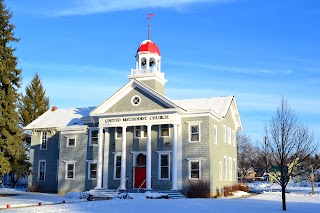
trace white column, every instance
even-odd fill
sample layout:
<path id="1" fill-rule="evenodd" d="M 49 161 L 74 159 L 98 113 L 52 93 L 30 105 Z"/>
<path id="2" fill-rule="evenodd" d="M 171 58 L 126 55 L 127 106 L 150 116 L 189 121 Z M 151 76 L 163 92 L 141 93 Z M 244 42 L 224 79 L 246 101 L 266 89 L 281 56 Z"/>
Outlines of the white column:
<path id="1" fill-rule="evenodd" d="M 121 158 L 121 189 L 124 190 L 126 189 L 126 128 L 128 127 L 124 126 L 122 128 L 122 141 Z"/>
<path id="2" fill-rule="evenodd" d="M 102 160 L 103 156 L 103 128 L 101 127 L 99 127 L 98 142 L 98 154 L 97 171 L 97 187 L 96 185 L 95 189 L 99 189 L 102 188 L 102 168 L 103 164 Z"/>
<path id="3" fill-rule="evenodd" d="M 146 188 L 147 190 L 151 190 L 152 189 L 151 186 L 151 125 L 148 125 L 147 128 L 147 148 L 146 165 Z"/>
<path id="4" fill-rule="evenodd" d="M 107 128 L 106 127 L 104 136 L 105 140 L 104 149 L 103 168 L 103 187 L 104 189 L 108 189 L 108 173 L 109 157 L 109 148 L 110 140 L 109 129 Z"/>
<path id="5" fill-rule="evenodd" d="M 174 124 L 173 127 L 173 135 L 172 152 L 172 189 L 170 190 L 177 190 L 177 147 L 178 135 L 178 131 L 177 124 Z"/>

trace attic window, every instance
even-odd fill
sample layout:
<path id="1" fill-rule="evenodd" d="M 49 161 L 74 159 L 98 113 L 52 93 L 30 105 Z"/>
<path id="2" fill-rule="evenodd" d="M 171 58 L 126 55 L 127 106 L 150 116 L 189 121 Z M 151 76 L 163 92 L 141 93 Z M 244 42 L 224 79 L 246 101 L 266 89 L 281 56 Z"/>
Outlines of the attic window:
<path id="1" fill-rule="evenodd" d="M 136 95 L 134 96 L 133 96 L 131 100 L 131 104 L 134 106 L 138 106 L 141 102 L 141 98 L 137 95 Z"/>

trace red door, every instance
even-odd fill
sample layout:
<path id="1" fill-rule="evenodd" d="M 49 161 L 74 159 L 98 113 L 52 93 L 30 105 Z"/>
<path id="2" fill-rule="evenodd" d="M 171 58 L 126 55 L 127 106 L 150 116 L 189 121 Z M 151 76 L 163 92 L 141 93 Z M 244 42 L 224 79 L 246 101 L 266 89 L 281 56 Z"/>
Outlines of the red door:
<path id="1" fill-rule="evenodd" d="M 135 179 L 134 188 L 139 188 L 141 186 L 141 188 L 146 188 L 146 181 L 145 183 L 146 175 L 146 167 L 136 167 L 135 170 Z M 142 184 L 142 186 L 140 185 Z"/>

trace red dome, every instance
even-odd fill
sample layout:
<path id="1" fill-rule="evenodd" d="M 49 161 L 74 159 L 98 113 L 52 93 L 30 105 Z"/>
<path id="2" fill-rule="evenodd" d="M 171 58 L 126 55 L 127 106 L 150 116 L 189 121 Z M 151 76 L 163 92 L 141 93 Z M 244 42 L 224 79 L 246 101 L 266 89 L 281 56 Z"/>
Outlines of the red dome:
<path id="1" fill-rule="evenodd" d="M 137 55 L 139 53 L 157 53 L 160 57 L 160 51 L 156 44 L 150 40 L 144 40 L 140 45 L 137 51 Z"/>

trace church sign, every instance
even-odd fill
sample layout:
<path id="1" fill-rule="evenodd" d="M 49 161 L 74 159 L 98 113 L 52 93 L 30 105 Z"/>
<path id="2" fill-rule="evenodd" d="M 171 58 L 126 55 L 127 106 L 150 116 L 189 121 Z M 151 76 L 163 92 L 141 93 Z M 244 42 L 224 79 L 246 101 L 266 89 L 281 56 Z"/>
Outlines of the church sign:
<path id="1" fill-rule="evenodd" d="M 176 123 L 177 123 L 177 115 L 175 114 L 164 114 L 160 115 L 151 115 L 143 116 L 145 115 L 139 116 L 134 116 L 120 117 L 104 118 L 104 122 L 103 120 L 104 126 L 130 125 L 137 125 L 156 124 Z"/>

